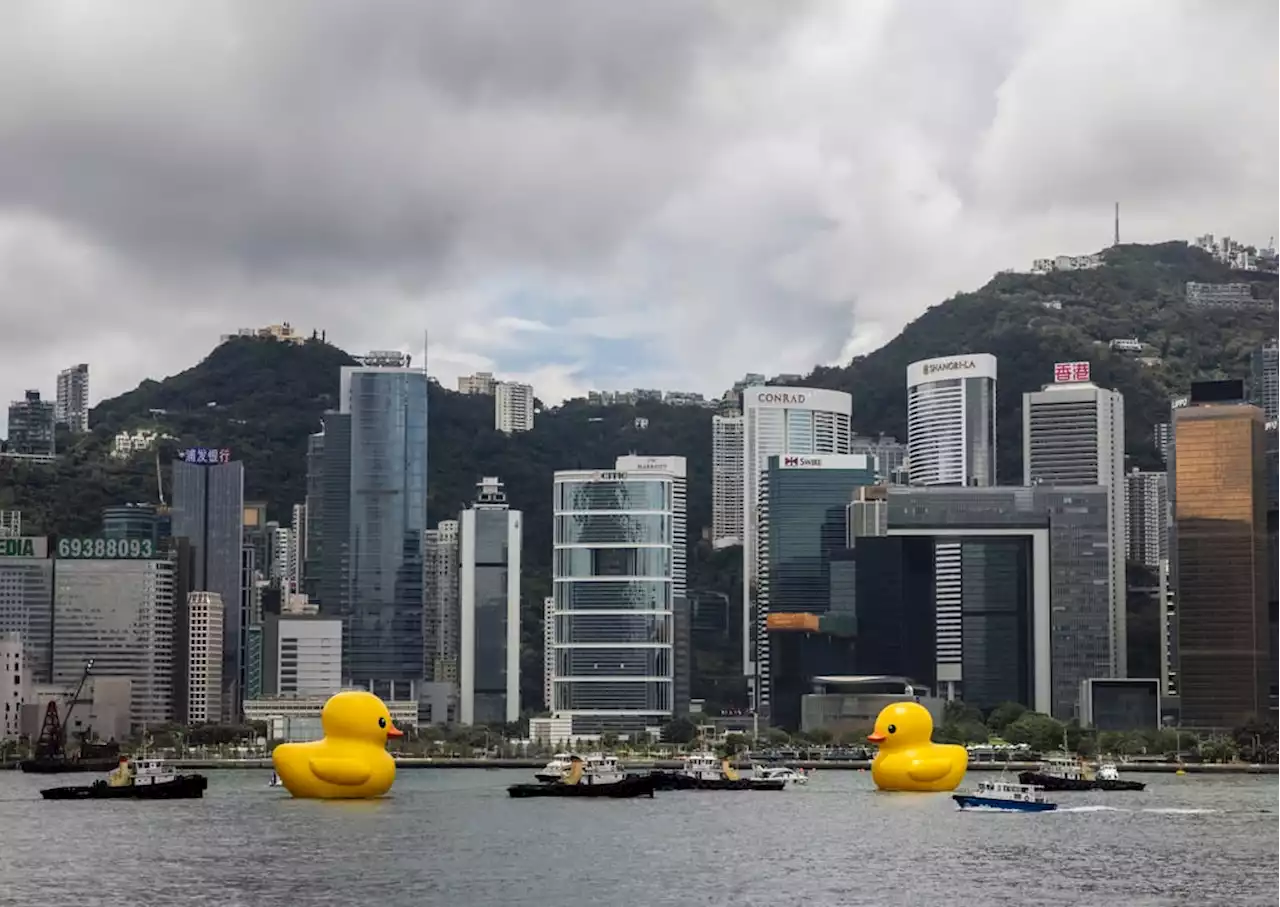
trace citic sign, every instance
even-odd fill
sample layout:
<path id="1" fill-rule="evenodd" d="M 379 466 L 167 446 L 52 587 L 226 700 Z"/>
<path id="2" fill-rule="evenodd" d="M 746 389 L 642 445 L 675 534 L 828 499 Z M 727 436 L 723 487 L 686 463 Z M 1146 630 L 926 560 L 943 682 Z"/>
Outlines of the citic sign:
<path id="1" fill-rule="evenodd" d="M 781 392 L 762 392 L 757 395 L 757 402 L 761 403 L 778 404 L 792 404 L 801 405 L 805 403 L 806 395 L 802 393 L 797 394 Z"/>
<path id="2" fill-rule="evenodd" d="M 941 362 L 925 364 L 923 368 L 924 377 L 939 372 L 967 371 L 976 368 L 976 364 L 973 360 L 963 359 L 954 359 Z"/>

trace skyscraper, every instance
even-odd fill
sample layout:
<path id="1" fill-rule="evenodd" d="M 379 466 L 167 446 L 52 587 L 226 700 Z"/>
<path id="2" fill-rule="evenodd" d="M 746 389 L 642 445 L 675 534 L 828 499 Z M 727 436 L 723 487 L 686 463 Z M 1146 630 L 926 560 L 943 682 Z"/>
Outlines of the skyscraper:
<path id="1" fill-rule="evenodd" d="M 531 385 L 510 382 L 497 382 L 494 387 L 495 430 L 508 434 L 532 430 L 534 422 L 534 391 Z"/>
<path id="2" fill-rule="evenodd" d="M 511 723 L 519 719 L 520 710 L 520 596 L 522 529 L 522 512 L 509 509 L 501 482 L 495 477 L 485 477 L 478 485 L 478 496 L 472 507 L 461 512 L 459 519 L 459 587 L 460 635 L 459 720 L 465 724 Z"/>
<path id="3" fill-rule="evenodd" d="M 1280 363 L 1280 351 L 1277 347 L 1277 342 L 1273 339 L 1270 343 L 1255 351 L 1251 356 L 1250 402 L 1262 409 L 1266 421 L 1273 422 L 1280 418 L 1280 384 L 1278 384 L 1278 363 Z"/>
<path id="4" fill-rule="evenodd" d="M 951 485 L 988 487 L 996 484 L 996 390 L 997 362 L 994 356 L 982 352 L 958 355 L 914 362 L 907 366 L 908 464 L 911 484 L 920 486 Z"/>
<path id="5" fill-rule="evenodd" d="M 459 678 L 459 639 L 460 635 L 459 586 L 459 524 L 457 520 L 445 520 L 424 535 L 424 558 L 426 605 L 424 616 L 424 678 L 433 682 L 451 684 L 455 695 Z"/>
<path id="6" fill-rule="evenodd" d="M 1268 713 L 1271 655 L 1269 643 L 1264 415 L 1259 407 L 1238 403 L 1196 403 L 1194 385 L 1191 405 L 1175 411 L 1176 479 L 1175 508 L 1178 614 L 1179 687 L 1183 726 L 1206 728 L 1231 728 Z"/>
<path id="7" fill-rule="evenodd" d="M 204 463 L 179 460 L 174 462 L 172 474 L 172 533 L 175 538 L 188 538 L 192 547 L 194 562 L 191 590 L 218 593 L 223 607 L 222 683 L 224 720 L 233 721 L 238 717 L 245 690 L 245 658 L 249 621 L 249 612 L 243 575 L 244 497 L 244 468 L 239 461 Z"/>
<path id="8" fill-rule="evenodd" d="M 740 415 L 712 416 L 712 544 L 716 549 L 742 544 L 744 511 L 744 418 Z"/>
<path id="9" fill-rule="evenodd" d="M 664 724 L 686 707 L 676 696 L 675 611 L 685 603 L 685 495 L 686 463 L 683 457 L 623 457 L 612 471 L 557 471 L 554 477 L 554 603 L 546 621 L 553 630 L 552 709 L 555 715 L 571 718 L 573 734 L 614 732 L 633 733 Z"/>
<path id="10" fill-rule="evenodd" d="M 34 683 L 49 683 L 51 675 L 52 612 L 53 600 L 53 562 L 49 557 L 49 543 L 46 537 L 12 536 L 0 538 L 0 633 L 20 639 L 23 647 L 23 662 Z"/>
<path id="11" fill-rule="evenodd" d="M 323 458 L 321 602 L 323 613 L 343 619 L 344 682 L 368 689 L 387 701 L 413 700 L 423 673 L 422 623 L 424 606 L 423 535 L 426 530 L 428 377 L 424 369 L 409 368 L 406 359 L 380 355 L 366 360 L 380 364 L 341 368 L 339 414 L 326 414 Z"/>
<path id="12" fill-rule="evenodd" d="M 1125 445 L 1123 396 L 1117 391 L 1101 388 L 1089 382 L 1088 363 L 1070 363 L 1071 369 L 1055 367 L 1056 382 L 1037 392 L 1023 394 L 1023 445 L 1024 485 L 1101 486 L 1107 489 L 1109 527 L 1107 552 L 1110 559 L 1108 588 L 1111 605 L 1111 677 L 1127 677 L 1126 585 L 1125 562 L 1126 521 L 1124 471 Z"/>
<path id="13" fill-rule="evenodd" d="M 57 389 L 55 411 L 56 422 L 67 425 L 70 430 L 77 433 L 87 432 L 89 425 L 89 368 L 87 364 L 81 363 L 60 372 L 57 379 Z"/>
<path id="14" fill-rule="evenodd" d="M 184 624 L 186 640 L 185 665 L 185 703 L 175 703 L 175 719 L 188 726 L 221 721 L 222 686 L 221 682 L 223 626 L 223 604 L 219 594 L 205 591 L 189 592 L 185 605 L 186 617 Z"/>
<path id="15" fill-rule="evenodd" d="M 777 386 L 755 386 L 743 390 L 743 560 L 743 664 L 751 707 L 755 709 L 757 677 L 755 623 L 753 616 L 754 590 L 758 577 L 756 560 L 759 519 L 758 504 L 761 482 L 770 456 L 794 455 L 848 454 L 851 441 L 852 396 L 848 393 L 823 389 Z"/>
<path id="16" fill-rule="evenodd" d="M 1158 575 L 1161 562 L 1169 559 L 1169 518 L 1168 473 L 1144 471 L 1133 469 L 1125 477 L 1126 542 L 1127 560 L 1142 564 Z"/>

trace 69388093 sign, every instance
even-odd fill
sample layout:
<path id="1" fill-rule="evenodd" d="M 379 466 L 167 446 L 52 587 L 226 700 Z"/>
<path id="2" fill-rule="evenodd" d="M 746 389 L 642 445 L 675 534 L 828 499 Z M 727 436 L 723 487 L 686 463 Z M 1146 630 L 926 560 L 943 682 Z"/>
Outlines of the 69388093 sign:
<path id="1" fill-rule="evenodd" d="M 67 559 L 152 559 L 156 556 L 155 547 L 151 539 L 105 539 L 99 537 L 58 539 L 57 557 Z"/>

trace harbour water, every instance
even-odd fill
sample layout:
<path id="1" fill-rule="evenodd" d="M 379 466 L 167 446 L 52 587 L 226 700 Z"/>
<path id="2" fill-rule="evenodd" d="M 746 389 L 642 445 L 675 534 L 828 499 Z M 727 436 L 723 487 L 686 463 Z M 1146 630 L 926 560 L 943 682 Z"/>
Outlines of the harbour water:
<path id="1" fill-rule="evenodd" d="M 602 904 L 761 907 L 789 905 L 1109 905 L 1274 905 L 1277 901 L 1277 776 L 1143 776 L 1149 787 L 1142 793 L 1053 794 L 1060 811 L 1038 815 L 959 812 L 948 796 L 875 792 L 869 773 L 817 771 L 808 787 L 776 793 L 660 793 L 654 800 L 509 800 L 504 787 L 529 778 L 527 770 L 401 772 L 391 796 L 378 802 L 296 802 L 282 789 L 267 788 L 267 771 L 212 771 L 205 800 L 169 802 L 44 802 L 38 788 L 84 779 L 0 772 L 0 905 L 75 904 L 79 907 L 290 907 L 457 904 L 598 907 Z"/>

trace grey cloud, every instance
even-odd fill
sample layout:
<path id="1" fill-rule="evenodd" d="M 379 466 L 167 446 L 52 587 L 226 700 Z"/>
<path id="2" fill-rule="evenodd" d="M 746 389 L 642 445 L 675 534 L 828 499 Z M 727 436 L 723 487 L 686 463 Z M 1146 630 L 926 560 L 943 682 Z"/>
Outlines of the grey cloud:
<path id="1" fill-rule="evenodd" d="M 1190 2 L 846 0 L 601 3 L 596 0 L 419 0 L 224 2 L 149 0 L 85 5 L 46 0 L 9 5 L 0 47 L 0 398 L 72 361 L 90 361 L 98 393 L 118 392 L 144 376 L 183 368 L 234 327 L 287 319 L 355 348 L 418 344 L 424 325 L 452 363 L 502 362 L 511 339 L 478 328 L 504 315 L 539 320 L 540 306 L 581 327 L 627 314 L 627 335 L 651 343 L 652 361 L 634 379 L 714 391 L 746 370 L 796 371 L 887 336 L 928 305 L 1039 255 L 1098 249 L 1109 239 L 1109 203 L 1121 198 L 1134 239 L 1159 240 L 1213 231 L 1265 241 L 1276 219 L 1276 4 Z M 570 343 L 553 332 L 522 334 L 520 355 L 586 343 L 587 328 Z M 557 394 L 593 378 L 560 364 L 545 371 Z"/>

